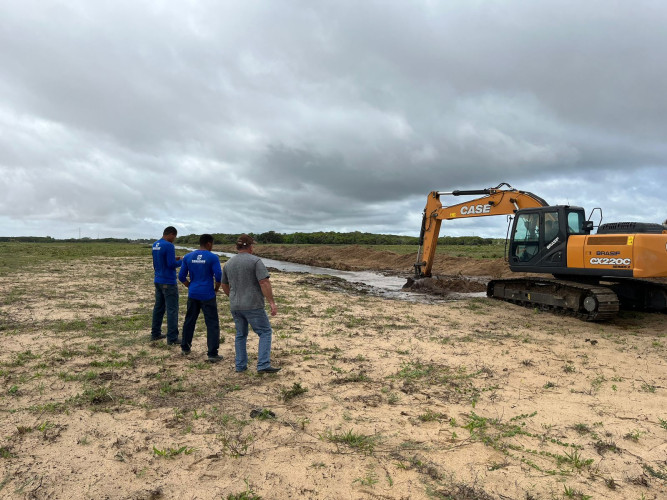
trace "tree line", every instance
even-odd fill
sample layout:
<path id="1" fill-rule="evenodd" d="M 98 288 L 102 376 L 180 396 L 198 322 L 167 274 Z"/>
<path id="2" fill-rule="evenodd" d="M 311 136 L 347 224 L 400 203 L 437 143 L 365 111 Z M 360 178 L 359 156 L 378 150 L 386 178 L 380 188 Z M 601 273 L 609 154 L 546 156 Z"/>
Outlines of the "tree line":
<path id="1" fill-rule="evenodd" d="M 341 233 L 337 232 L 316 232 L 306 233 L 300 232 L 287 234 L 270 231 L 258 234 L 250 233 L 258 244 L 310 244 L 333 245 L 418 245 L 419 239 L 415 236 L 407 236 L 358 232 Z M 68 243 L 81 243 L 85 242 L 106 243 L 152 243 L 153 239 L 104 238 L 92 239 L 87 237 L 81 238 L 56 239 L 49 236 L 44 237 L 30 236 L 20 236 L 18 237 L 0 237 L 0 242 L 47 243 L 53 242 Z M 459 237 L 445 236 L 438 239 L 438 244 L 475 246 L 484 245 L 492 245 L 505 240 L 473 236 L 463 236 Z M 215 244 L 235 244 L 240 234 L 213 233 Z M 176 244 L 198 245 L 200 234 L 191 234 L 177 237 L 175 241 Z"/>
<path id="2" fill-rule="evenodd" d="M 302 244 L 381 245 L 418 245 L 420 239 L 415 236 L 407 236 L 358 232 L 341 233 L 337 232 L 318 232 L 304 233 L 300 232 L 287 234 L 270 231 L 258 234 L 250 233 L 258 244 Z M 495 239 L 476 236 L 465 236 L 459 237 L 445 236 L 438 239 L 438 244 L 457 245 L 492 245 L 496 243 Z M 235 244 L 239 234 L 212 233 L 215 244 Z M 177 237 L 176 244 L 198 244 L 200 234 L 191 234 Z"/>

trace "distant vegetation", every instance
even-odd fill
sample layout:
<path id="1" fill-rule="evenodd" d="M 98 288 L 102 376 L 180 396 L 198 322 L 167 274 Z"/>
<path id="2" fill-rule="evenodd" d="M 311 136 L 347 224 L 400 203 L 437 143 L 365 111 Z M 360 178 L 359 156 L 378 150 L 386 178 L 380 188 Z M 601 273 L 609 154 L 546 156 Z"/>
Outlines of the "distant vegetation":
<path id="1" fill-rule="evenodd" d="M 304 233 L 300 232 L 287 234 L 270 231 L 258 234 L 250 233 L 259 244 L 293 244 L 348 245 L 418 245 L 418 236 L 408 236 L 354 232 L 341 233 L 337 232 L 318 232 Z M 81 238 L 56 239 L 49 236 L 44 237 L 30 236 L 21 236 L 17 237 L 0 237 L 0 243 L 14 242 L 25 243 L 152 243 L 154 239 L 103 238 L 99 239 Z M 493 245 L 505 241 L 491 238 L 484 238 L 477 236 L 465 236 L 459 237 L 445 236 L 438 239 L 439 245 L 460 246 L 474 246 Z M 212 233 L 216 244 L 235 244 L 239 234 Z M 175 244 L 198 245 L 200 234 L 191 234 L 177 237 Z"/>
<path id="2" fill-rule="evenodd" d="M 286 234 L 271 231 L 258 234 L 249 233 L 259 244 L 324 244 L 328 245 L 335 244 L 349 245 L 353 244 L 362 245 L 418 245 L 419 237 L 355 232 L 341 233 L 335 232 L 328 232 L 296 233 Z M 456 237 L 446 236 L 438 239 L 439 244 L 452 245 L 492 245 L 498 242 L 494 239 L 471 236 Z M 213 236 L 216 244 L 235 244 L 239 234 L 214 233 Z M 176 239 L 177 244 L 198 244 L 199 238 L 198 234 L 181 236 Z"/>
<path id="3" fill-rule="evenodd" d="M 117 238 L 101 238 L 93 239 L 88 237 L 80 238 L 57 239 L 49 236 L 44 237 L 32 236 L 21 236 L 13 237 L 0 236 L 0 242 L 40 243 L 152 243 L 153 239 L 139 239 Z"/>

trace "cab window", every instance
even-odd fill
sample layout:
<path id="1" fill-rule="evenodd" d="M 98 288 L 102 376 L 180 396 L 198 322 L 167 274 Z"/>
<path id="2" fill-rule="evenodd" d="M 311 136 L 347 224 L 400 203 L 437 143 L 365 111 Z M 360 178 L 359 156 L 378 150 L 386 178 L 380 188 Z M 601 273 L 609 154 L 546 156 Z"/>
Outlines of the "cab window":
<path id="1" fill-rule="evenodd" d="M 558 212 L 545 212 L 545 229 L 544 233 L 545 243 L 548 243 L 555 239 L 558 234 L 559 228 Z"/>
<path id="2" fill-rule="evenodd" d="M 567 219 L 568 234 L 586 234 L 583 228 L 584 224 L 584 214 L 579 211 L 573 212 L 568 212 Z"/>

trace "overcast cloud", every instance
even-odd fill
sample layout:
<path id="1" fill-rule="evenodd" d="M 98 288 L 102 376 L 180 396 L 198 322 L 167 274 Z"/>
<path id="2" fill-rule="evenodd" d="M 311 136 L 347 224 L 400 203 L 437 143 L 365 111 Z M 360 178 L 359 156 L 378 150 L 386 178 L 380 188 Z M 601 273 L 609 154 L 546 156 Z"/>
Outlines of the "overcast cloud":
<path id="1" fill-rule="evenodd" d="M 544 197 L 549 203 L 601 207 L 606 221 L 662 222 L 667 216 L 664 199 L 667 188 L 667 64 L 667 4 L 659 1 L 368 1 L 121 1 L 110 2 L 3 0 L 0 27 L 0 235 L 82 236 L 155 237 L 168 225 L 176 225 L 180 234 L 218 232 L 362 231 L 418 235 L 423 204 L 429 191 L 492 187 L 504 181 Z M 505 236 L 505 222 L 496 217 L 446 224 L 442 233 Z"/>

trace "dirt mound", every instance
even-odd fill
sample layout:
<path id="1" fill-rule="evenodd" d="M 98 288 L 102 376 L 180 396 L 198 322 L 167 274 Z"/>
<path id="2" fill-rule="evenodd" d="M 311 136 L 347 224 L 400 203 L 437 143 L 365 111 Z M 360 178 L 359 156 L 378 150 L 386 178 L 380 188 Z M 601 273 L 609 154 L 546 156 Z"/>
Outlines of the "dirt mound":
<path id="1" fill-rule="evenodd" d="M 477 278 L 478 279 L 461 276 L 456 276 L 454 277 L 444 277 L 413 279 L 411 277 L 403 288 L 405 290 L 429 293 L 439 295 L 449 295 L 453 293 L 467 293 L 482 292 L 486 291 L 486 280 Z"/>

